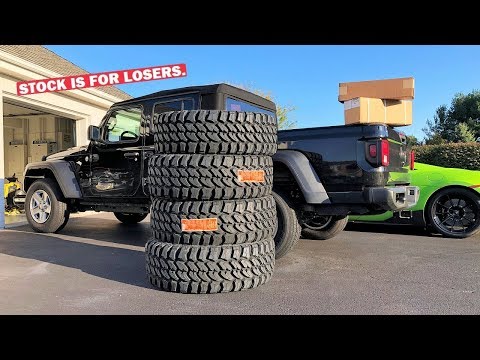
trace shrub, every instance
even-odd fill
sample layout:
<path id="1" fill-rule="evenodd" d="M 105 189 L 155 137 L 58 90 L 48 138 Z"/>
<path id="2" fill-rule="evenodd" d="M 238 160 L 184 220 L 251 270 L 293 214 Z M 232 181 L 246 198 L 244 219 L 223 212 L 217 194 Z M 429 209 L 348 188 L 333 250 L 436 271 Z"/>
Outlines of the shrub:
<path id="1" fill-rule="evenodd" d="M 480 170 L 480 143 L 471 142 L 469 143 L 452 143 L 436 145 L 431 145 L 415 146 L 412 148 L 415 152 L 415 158 L 416 162 L 445 167 L 454 168 L 460 168 L 474 170 Z"/>

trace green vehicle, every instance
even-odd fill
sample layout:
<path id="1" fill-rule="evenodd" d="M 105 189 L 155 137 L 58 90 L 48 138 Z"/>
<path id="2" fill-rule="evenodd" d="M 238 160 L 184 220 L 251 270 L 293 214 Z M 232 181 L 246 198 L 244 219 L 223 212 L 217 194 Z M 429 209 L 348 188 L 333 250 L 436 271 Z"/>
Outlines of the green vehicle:
<path id="1" fill-rule="evenodd" d="M 415 163 L 414 170 L 411 170 L 411 185 L 420 187 L 420 195 L 417 204 L 409 209 L 395 212 L 390 211 L 377 215 L 349 216 L 349 222 L 376 222 L 398 224 L 410 224 L 425 227 L 433 233 L 439 233 L 446 237 L 461 238 L 472 236 L 480 231 L 480 171 L 476 171 L 452 168 L 446 168 L 419 163 Z"/>

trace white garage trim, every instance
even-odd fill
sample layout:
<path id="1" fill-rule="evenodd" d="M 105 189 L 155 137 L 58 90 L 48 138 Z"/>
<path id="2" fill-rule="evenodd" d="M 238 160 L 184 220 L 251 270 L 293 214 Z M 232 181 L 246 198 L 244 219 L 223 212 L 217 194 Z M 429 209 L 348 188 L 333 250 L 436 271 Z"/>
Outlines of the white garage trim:
<path id="1" fill-rule="evenodd" d="M 1 86 L 0 88 L 0 164 L 1 162 L 0 171 L 0 182 L 1 190 L 2 194 L 0 198 L 0 230 L 5 227 L 5 216 L 4 211 L 5 207 L 3 190 L 4 186 L 4 168 L 5 160 L 3 138 L 4 140 L 3 107 L 3 99 Z"/>
<path id="2" fill-rule="evenodd" d="M 4 68 L 7 73 L 19 78 L 19 80 L 27 80 L 47 78 L 63 77 L 64 75 L 59 74 L 17 57 L 0 50 L 0 68 Z M 106 101 L 111 103 L 120 101 L 118 98 L 94 88 L 86 88 L 88 89 L 72 90 L 68 90 L 69 93 L 86 94 L 94 95 L 95 98 L 105 99 Z"/>
<path id="3" fill-rule="evenodd" d="M 5 172 L 4 127 L 3 105 L 4 101 L 8 103 L 26 106 L 61 117 L 75 120 L 75 146 L 88 144 L 87 135 L 88 125 L 98 125 L 106 112 L 113 103 L 125 100 L 129 95 L 118 89 L 96 88 L 80 89 L 20 96 L 17 95 L 16 82 L 21 81 L 68 76 L 63 74 L 79 71 L 79 75 L 89 75 L 84 70 L 48 50 L 47 63 L 43 63 L 36 59 L 44 59 L 45 51 L 42 47 L 32 45 L 31 49 L 21 46 L 0 46 L 7 50 L 0 50 L 0 185 L 3 191 Z M 3 193 L 0 199 L 0 230 L 5 227 L 4 203 Z M 62 74 L 49 69 L 58 69 Z M 21 51 L 16 51 L 18 47 L 22 47 Z M 39 53 L 41 57 L 34 57 Z M 12 53 L 7 52 L 14 48 Z M 42 64 L 50 68 L 44 68 Z"/>

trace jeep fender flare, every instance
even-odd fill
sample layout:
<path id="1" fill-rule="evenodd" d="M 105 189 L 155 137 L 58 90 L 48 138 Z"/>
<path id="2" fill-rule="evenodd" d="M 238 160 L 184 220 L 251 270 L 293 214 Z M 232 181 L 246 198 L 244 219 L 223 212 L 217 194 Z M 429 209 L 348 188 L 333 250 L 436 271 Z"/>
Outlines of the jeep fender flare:
<path id="1" fill-rule="evenodd" d="M 280 150 L 273 156 L 274 166 L 275 168 L 275 162 L 284 164 L 289 169 L 303 194 L 305 199 L 308 204 L 330 204 L 331 202 L 325 189 L 318 175 L 307 157 L 301 152 L 293 150 Z"/>
<path id="2" fill-rule="evenodd" d="M 34 179 L 45 178 L 45 174 L 41 170 L 49 170 L 53 175 L 61 190 L 64 197 L 67 198 L 78 199 L 82 197 L 82 193 L 74 172 L 71 167 L 70 163 L 64 160 L 50 160 L 48 161 L 36 162 L 27 164 L 24 174 L 25 180 L 25 192 L 34 180 Z M 27 179 L 29 180 L 27 185 Z"/>

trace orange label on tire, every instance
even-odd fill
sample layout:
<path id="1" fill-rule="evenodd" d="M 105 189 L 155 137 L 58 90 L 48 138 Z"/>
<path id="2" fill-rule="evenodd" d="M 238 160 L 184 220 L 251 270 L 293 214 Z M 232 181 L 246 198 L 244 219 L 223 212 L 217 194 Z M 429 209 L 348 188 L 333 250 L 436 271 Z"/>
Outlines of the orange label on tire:
<path id="1" fill-rule="evenodd" d="M 218 225 L 217 218 L 207 218 L 203 219 L 182 219 L 181 222 L 182 231 L 188 232 L 193 231 L 214 231 L 218 229 Z"/>
<path id="2" fill-rule="evenodd" d="M 239 170 L 238 173 L 238 180 L 241 182 L 264 182 L 265 180 L 265 174 L 264 170 Z"/>

